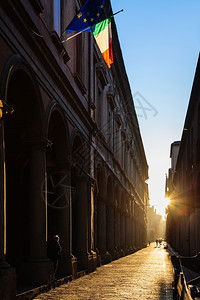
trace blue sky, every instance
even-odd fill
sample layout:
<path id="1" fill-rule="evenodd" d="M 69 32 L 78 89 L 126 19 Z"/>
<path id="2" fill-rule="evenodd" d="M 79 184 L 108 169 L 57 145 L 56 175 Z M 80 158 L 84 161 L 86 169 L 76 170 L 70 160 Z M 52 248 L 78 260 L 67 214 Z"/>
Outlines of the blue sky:
<path id="1" fill-rule="evenodd" d="M 111 0 L 114 13 L 123 8 L 124 12 L 117 15 L 115 19 L 127 73 L 129 78 L 133 96 L 139 92 L 140 101 L 142 101 L 144 106 L 150 110 L 146 112 L 146 118 L 140 109 L 136 107 L 142 137 L 149 167 L 149 182 L 150 204 L 155 206 L 159 213 L 163 213 L 164 197 L 165 174 L 170 166 L 170 146 L 173 141 L 180 140 L 182 132 L 187 109 L 195 71 L 200 48 L 200 0 L 126 0 L 122 1 L 116 0 Z M 135 96 L 135 106 L 139 107 L 138 98 Z"/>

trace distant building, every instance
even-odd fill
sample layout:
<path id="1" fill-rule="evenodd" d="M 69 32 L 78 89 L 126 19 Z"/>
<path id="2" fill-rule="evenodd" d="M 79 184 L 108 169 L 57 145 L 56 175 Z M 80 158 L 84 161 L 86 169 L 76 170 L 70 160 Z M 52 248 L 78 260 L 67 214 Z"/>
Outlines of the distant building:
<path id="1" fill-rule="evenodd" d="M 174 155 L 174 163 L 172 160 L 173 168 L 173 174 L 169 174 L 169 176 L 171 187 L 168 186 L 167 196 L 170 198 L 170 204 L 168 207 L 167 224 L 168 240 L 172 247 L 182 255 L 196 255 L 200 250 L 200 243 L 199 232 L 200 225 L 199 221 L 200 205 L 199 195 L 200 179 L 200 119 L 200 60 L 199 58 L 197 65 L 195 76 L 192 89 L 188 108 L 181 141 L 177 159 Z M 174 170 L 174 165 L 176 166 Z"/>
<path id="2" fill-rule="evenodd" d="M 166 198 L 171 199 L 171 203 L 172 202 L 173 194 L 175 188 L 174 183 L 174 176 L 176 172 L 176 165 L 178 157 L 178 155 L 180 147 L 180 141 L 176 141 L 171 144 L 170 152 L 171 164 L 171 168 L 169 168 L 168 172 L 168 176 L 166 177 L 165 196 Z M 174 236 L 173 232 L 174 224 L 173 219 L 174 221 L 172 207 L 170 204 L 167 209 L 166 207 L 167 217 L 166 234 L 166 238 L 167 240 L 171 245 L 174 244 Z"/>
<path id="3" fill-rule="evenodd" d="M 152 242 L 156 240 L 157 238 L 161 238 L 165 239 L 166 227 L 166 223 L 163 219 L 161 215 L 157 214 L 156 210 L 155 210 L 154 206 L 150 206 L 152 207 L 148 207 L 147 212 L 147 240 Z"/>
<path id="4" fill-rule="evenodd" d="M 166 178 L 166 182 L 165 197 L 169 197 L 173 190 L 173 183 L 174 175 L 176 171 L 176 165 L 178 157 L 178 155 L 180 147 L 180 141 L 176 141 L 171 144 L 170 154 L 171 162 L 171 167 L 168 171 L 168 176 Z"/>
<path id="5" fill-rule="evenodd" d="M 29 0 L 15 1 L 7 0 L 0 3 L 0 88 L 0 217 L 0 299 L 13 299 L 16 293 L 16 284 L 18 294 L 21 285 L 49 284 L 53 277 L 53 264 L 47 256 L 47 241 L 55 234 L 59 235 L 62 251 L 57 271 L 59 277 L 71 276 L 75 279 L 80 271 L 92 272 L 99 265 L 133 252 L 146 244 L 147 233 L 148 167 L 134 105 L 121 51 L 114 19 L 112 19 L 114 62 L 109 70 L 91 33 L 83 33 L 64 43 L 60 37 L 84 1 L 61 1 Z M 105 8 L 107 15 L 111 14 L 109 0 Z"/>

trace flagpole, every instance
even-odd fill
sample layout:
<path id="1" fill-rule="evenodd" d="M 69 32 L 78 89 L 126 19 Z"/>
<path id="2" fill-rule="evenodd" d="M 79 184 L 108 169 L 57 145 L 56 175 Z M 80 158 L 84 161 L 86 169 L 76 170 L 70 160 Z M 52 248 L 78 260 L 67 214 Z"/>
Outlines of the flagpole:
<path id="1" fill-rule="evenodd" d="M 79 32 L 64 40 L 62 42 L 63 44 L 66 40 L 67 41 L 78 35 L 82 33 L 84 31 L 81 31 Z"/>
<path id="2" fill-rule="evenodd" d="M 110 16 L 112 17 L 124 11 L 122 8 L 121 10 L 117 12 Z"/>

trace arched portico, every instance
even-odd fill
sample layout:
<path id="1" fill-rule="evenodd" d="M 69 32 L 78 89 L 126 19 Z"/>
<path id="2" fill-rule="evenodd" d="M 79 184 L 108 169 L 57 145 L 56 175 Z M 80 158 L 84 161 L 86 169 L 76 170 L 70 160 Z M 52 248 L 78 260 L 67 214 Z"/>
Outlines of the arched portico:
<path id="1" fill-rule="evenodd" d="M 120 196 L 120 192 L 118 184 L 116 184 L 115 189 L 114 197 L 115 201 L 114 200 L 115 204 L 115 223 L 114 221 L 115 227 L 114 233 L 115 239 L 115 258 L 119 258 L 121 256 L 120 251 L 120 209 L 121 205 Z"/>
<path id="2" fill-rule="evenodd" d="M 111 177 L 112 176 L 108 176 L 107 183 L 107 188 L 106 207 L 106 248 L 111 257 L 114 257 L 114 200 L 113 187 L 113 183 Z"/>
<path id="3" fill-rule="evenodd" d="M 130 198 L 130 238 L 131 248 L 133 252 L 135 249 L 135 244 L 134 237 L 135 239 L 134 224 L 134 199 L 132 198 Z"/>
<path id="4" fill-rule="evenodd" d="M 97 169 L 97 219 L 97 248 L 103 260 L 106 258 L 106 191 L 106 184 L 105 171 L 104 169 L 100 164 Z"/>
<path id="5" fill-rule="evenodd" d="M 71 197 L 73 193 L 70 184 L 71 184 L 69 156 L 69 136 L 68 127 L 63 113 L 60 107 L 55 103 L 53 103 L 50 108 L 47 123 L 47 135 L 49 142 L 51 145 L 47 151 L 46 167 L 47 173 L 47 217 L 48 239 L 51 239 L 53 235 L 59 234 L 62 250 L 62 254 L 59 261 L 57 275 L 65 275 L 74 274 L 76 271 L 75 262 L 72 258 L 72 251 L 70 241 L 70 217 Z"/>
<path id="6" fill-rule="evenodd" d="M 17 275 L 17 283 L 47 283 L 52 270 L 49 261 L 46 257 L 46 211 L 42 188 L 45 181 L 45 158 L 46 142 L 44 138 L 44 111 L 40 94 L 35 78 L 28 66 L 18 56 L 14 56 L 8 63 L 4 69 L 7 74 L 4 78 L 5 89 L 3 98 L 9 106 L 13 107 L 14 113 L 6 118 L 4 124 L 4 138 L 5 146 L 4 150 L 5 160 L 5 174 L 4 181 L 6 185 L 6 190 L 4 196 L 4 200 L 6 203 L 6 236 L 4 236 L 4 248 L 7 262 L 16 269 Z"/>
<path id="7" fill-rule="evenodd" d="M 129 195 L 127 193 L 125 203 L 126 206 L 125 211 L 126 209 L 125 218 L 125 229 L 126 227 L 125 232 L 126 236 L 125 237 L 126 251 L 127 255 L 129 253 L 131 253 L 131 204 Z"/>
<path id="8" fill-rule="evenodd" d="M 125 238 L 126 234 L 125 221 L 125 199 L 124 192 L 122 192 L 121 195 L 121 207 L 120 224 L 120 242 L 121 250 L 121 254 L 124 255 L 125 247 Z"/>
<path id="9" fill-rule="evenodd" d="M 79 131 L 75 131 L 72 137 L 71 148 L 72 165 L 71 180 L 71 185 L 74 190 L 74 195 L 72 199 L 72 252 L 77 258 L 78 266 L 77 264 L 79 270 L 86 269 L 91 270 L 93 262 L 93 256 L 89 252 L 89 215 L 89 185 L 88 171 L 87 173 L 89 167 L 87 158 L 90 152 L 89 143 L 85 142 L 82 136 Z"/>

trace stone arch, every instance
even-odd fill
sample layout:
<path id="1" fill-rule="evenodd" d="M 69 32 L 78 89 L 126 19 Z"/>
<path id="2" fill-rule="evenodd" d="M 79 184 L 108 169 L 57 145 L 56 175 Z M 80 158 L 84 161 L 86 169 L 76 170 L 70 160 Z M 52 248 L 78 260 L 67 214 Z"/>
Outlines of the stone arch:
<path id="1" fill-rule="evenodd" d="M 46 135 L 50 143 L 48 150 L 47 154 L 49 157 L 50 155 L 52 160 L 54 160 L 54 163 L 59 164 L 64 163 L 64 164 L 68 163 L 69 155 L 69 132 L 68 125 L 65 118 L 63 111 L 58 104 L 54 101 L 53 101 L 48 109 L 47 119 L 46 126 Z M 54 159 L 53 158 L 52 156 L 54 156 Z"/>
<path id="2" fill-rule="evenodd" d="M 44 135 L 45 113 L 37 81 L 30 67 L 18 55 L 14 55 L 6 64 L 3 73 L 1 85 L 2 86 L 1 95 L 2 99 L 10 106 L 14 108 L 14 113 L 7 116 L 4 122 L 5 157 L 6 185 L 6 259 L 11 265 L 17 269 L 17 274 L 19 275 L 18 282 L 25 281 L 37 282 L 41 280 L 37 266 L 32 273 L 33 264 L 28 266 L 28 261 L 31 258 L 36 260 L 46 255 L 46 222 L 45 203 L 42 196 L 42 188 L 45 176 L 45 151 L 46 145 Z"/>
<path id="3" fill-rule="evenodd" d="M 121 204 L 120 193 L 119 183 L 117 182 L 115 185 L 115 218 L 114 216 L 115 222 L 114 220 L 115 226 L 115 257 L 118 258 L 120 257 L 120 208 Z"/>
<path id="4" fill-rule="evenodd" d="M 125 234 L 126 236 L 125 229 L 125 194 L 123 190 L 121 193 L 121 206 L 120 223 L 120 243 L 122 251 L 122 255 L 125 248 Z"/>
<path id="5" fill-rule="evenodd" d="M 113 187 L 113 183 L 112 179 L 110 175 L 108 175 L 107 182 L 107 188 L 106 207 L 106 248 L 112 257 L 114 256 L 114 198 Z"/>
<path id="6" fill-rule="evenodd" d="M 97 167 L 97 246 L 98 250 L 101 255 L 102 259 L 106 258 L 105 257 L 106 251 L 106 192 L 107 194 L 106 185 L 106 180 L 105 169 L 103 165 L 99 164 Z"/>
<path id="7" fill-rule="evenodd" d="M 125 238 L 126 250 L 129 254 L 130 250 L 131 244 L 131 214 L 130 198 L 129 194 L 126 193 L 125 200 L 126 209 L 125 218 L 125 230 L 126 234 Z"/>
<path id="8" fill-rule="evenodd" d="M 35 130 L 32 126 L 32 131 L 41 133 L 42 138 L 45 134 L 45 113 L 39 88 L 38 83 L 35 77 L 34 73 L 31 68 L 27 63 L 27 62 L 23 60 L 19 54 L 15 54 L 9 59 L 5 65 L 4 69 L 2 73 L 2 79 L 0 83 L 0 97 L 15 110 L 18 101 L 12 101 L 10 95 L 10 88 L 11 84 L 15 84 L 13 91 L 13 99 L 19 97 L 19 94 L 14 95 L 14 91 L 18 90 L 18 94 L 19 92 L 21 97 L 23 93 L 23 100 L 25 104 L 27 109 L 31 108 L 29 114 L 31 115 L 30 122 L 32 121 L 32 116 L 33 118 L 36 113 L 38 120 L 37 124 L 34 124 Z M 28 101 L 28 96 L 33 100 L 34 97 L 34 105 L 32 108 L 31 105 L 32 101 Z M 24 81 L 20 84 L 22 77 Z M 29 115 L 27 115 L 27 120 L 29 119 Z M 29 84 L 31 81 L 31 85 Z"/>
<path id="9" fill-rule="evenodd" d="M 89 142 L 85 139 L 79 129 L 74 129 L 71 135 L 70 148 L 70 158 L 72 162 L 73 172 L 76 170 L 76 174 L 84 172 L 87 173 L 89 170 L 90 165 L 89 164 L 90 147 Z"/>

